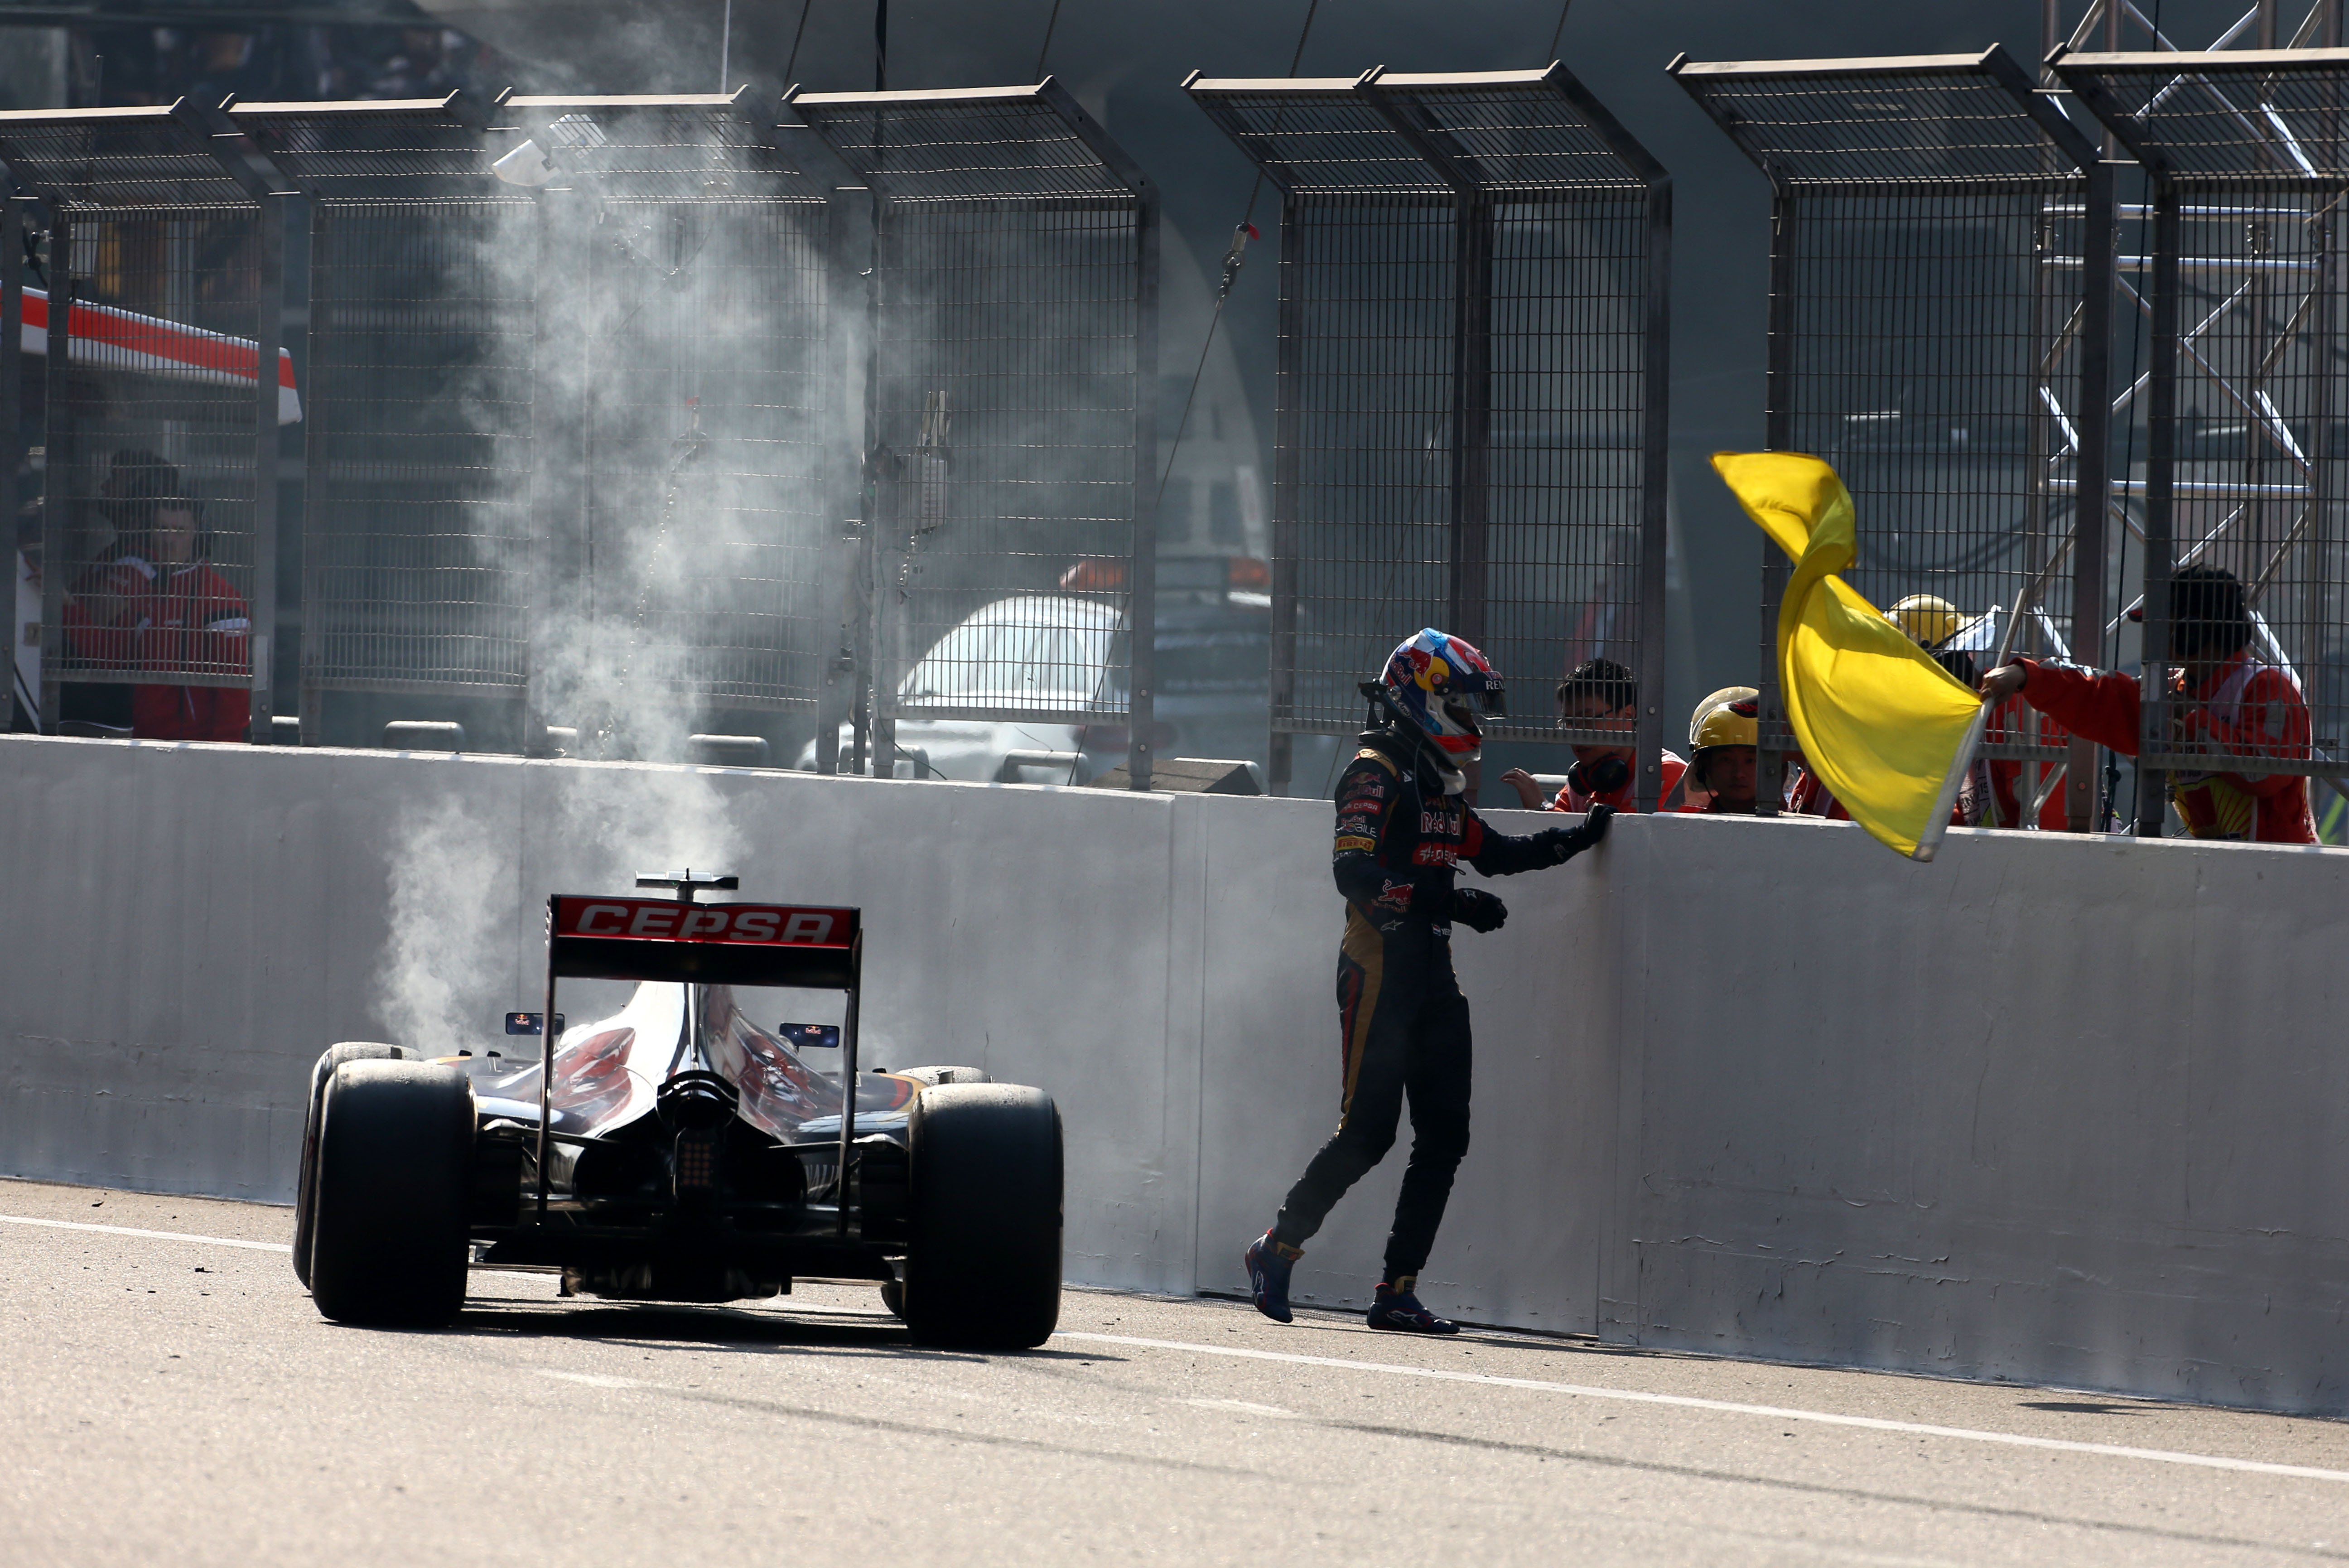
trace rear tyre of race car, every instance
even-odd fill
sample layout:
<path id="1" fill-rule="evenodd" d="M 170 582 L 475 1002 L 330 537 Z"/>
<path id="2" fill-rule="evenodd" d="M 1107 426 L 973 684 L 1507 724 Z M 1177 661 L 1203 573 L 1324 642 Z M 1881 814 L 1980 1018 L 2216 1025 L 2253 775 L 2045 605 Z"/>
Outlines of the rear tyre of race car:
<path id="1" fill-rule="evenodd" d="M 296 1278 L 306 1287 L 309 1282 L 315 1207 L 313 1191 L 316 1179 L 317 1139 L 327 1081 L 344 1062 L 362 1060 L 418 1060 L 420 1054 L 399 1045 L 373 1042 L 344 1042 L 332 1046 L 315 1063 L 309 1088 L 296 1189 L 296 1229 L 292 1255 Z"/>
<path id="2" fill-rule="evenodd" d="M 1062 1153 L 1060 1117 L 1050 1097 L 1033 1088 L 999 1084 L 952 1084 L 925 1088 L 916 1099 L 910 1118 L 910 1224 L 901 1312 L 916 1341 L 928 1345 L 994 1349 L 1028 1348 L 1042 1344 L 1056 1327 L 1060 1302 L 1062 1212 Z"/>
<path id="3" fill-rule="evenodd" d="M 468 1263 L 469 1189 L 476 1113 L 469 1082 L 461 1071 L 446 1064 L 397 1060 L 361 1060 L 339 1064 L 327 1079 L 317 1142 L 309 1285 L 321 1314 L 336 1321 L 363 1325 L 433 1326 L 452 1321 L 463 1301 Z"/>

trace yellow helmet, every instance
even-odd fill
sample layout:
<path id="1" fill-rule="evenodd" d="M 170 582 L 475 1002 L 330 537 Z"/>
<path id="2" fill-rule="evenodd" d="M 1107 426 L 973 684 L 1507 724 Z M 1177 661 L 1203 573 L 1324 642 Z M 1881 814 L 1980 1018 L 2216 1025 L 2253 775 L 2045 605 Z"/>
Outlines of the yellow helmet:
<path id="1" fill-rule="evenodd" d="M 1689 741 L 1692 752 L 1719 746 L 1753 746 L 1758 744 L 1758 726 L 1754 705 L 1759 695 L 1755 688 L 1738 686 L 1720 690 L 1704 698 L 1694 709 L 1690 722 Z"/>
<path id="2" fill-rule="evenodd" d="M 1889 618 L 1928 651 L 1940 648 L 1972 623 L 1972 618 L 1966 617 L 1951 602 L 1935 595 L 1919 594 L 1904 597 L 1893 606 Z"/>

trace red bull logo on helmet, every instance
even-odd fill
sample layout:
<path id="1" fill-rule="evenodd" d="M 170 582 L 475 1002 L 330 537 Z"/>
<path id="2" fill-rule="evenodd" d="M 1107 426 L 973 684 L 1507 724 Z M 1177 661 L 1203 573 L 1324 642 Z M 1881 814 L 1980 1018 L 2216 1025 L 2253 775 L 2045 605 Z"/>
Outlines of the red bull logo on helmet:
<path id="1" fill-rule="evenodd" d="M 1481 694 L 1499 685 L 1498 678 L 1479 650 L 1457 638 L 1433 628 L 1423 629 L 1395 649 L 1384 675 L 1390 689 L 1409 686 L 1432 696 Z"/>

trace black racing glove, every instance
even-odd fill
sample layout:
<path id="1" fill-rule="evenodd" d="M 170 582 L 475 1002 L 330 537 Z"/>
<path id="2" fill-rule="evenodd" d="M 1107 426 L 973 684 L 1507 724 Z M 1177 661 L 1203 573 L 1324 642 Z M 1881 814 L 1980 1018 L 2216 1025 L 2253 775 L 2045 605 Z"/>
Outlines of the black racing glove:
<path id="1" fill-rule="evenodd" d="M 1571 829 L 1560 828 L 1547 830 L 1537 836 L 1550 846 L 1553 865 L 1562 864 L 1579 853 L 1599 844 L 1605 838 L 1610 820 L 1616 813 L 1615 808 L 1595 801 L 1588 808 L 1583 825 Z"/>
<path id="2" fill-rule="evenodd" d="M 1451 919 L 1481 933 L 1495 930 L 1504 925 L 1508 915 L 1505 902 L 1492 893 L 1475 888 L 1455 888 L 1452 893 Z"/>

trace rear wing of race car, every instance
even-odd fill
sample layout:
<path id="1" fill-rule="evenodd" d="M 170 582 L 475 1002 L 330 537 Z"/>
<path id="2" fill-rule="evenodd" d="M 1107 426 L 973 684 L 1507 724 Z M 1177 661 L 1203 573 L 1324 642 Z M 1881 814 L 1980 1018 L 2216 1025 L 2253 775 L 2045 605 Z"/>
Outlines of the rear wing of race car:
<path id="1" fill-rule="evenodd" d="M 839 1168 L 845 1172 L 854 1136 L 858 1024 L 863 942 L 860 909 L 843 907 L 694 903 L 698 888 L 735 886 L 734 878 L 696 877 L 688 872 L 677 877 L 639 877 L 639 886 L 675 886 L 674 898 L 554 894 L 548 901 L 548 964 L 543 1017 L 558 1019 L 556 991 L 562 977 L 700 984 L 749 984 L 845 992 L 846 1008 L 841 1033 L 843 1102 Z M 559 1027 L 542 1030 L 538 1140 L 539 1208 L 543 1219 L 550 1189 L 547 1157 L 554 1051 Z M 840 1227 L 845 1236 L 849 1210 L 843 1202 Z"/>
<path id="2" fill-rule="evenodd" d="M 853 991 L 858 983 L 859 914 L 857 909 L 740 904 L 702 906 L 676 899 L 557 894 L 549 902 L 549 964 L 551 976 L 645 981 L 751 984 Z"/>

